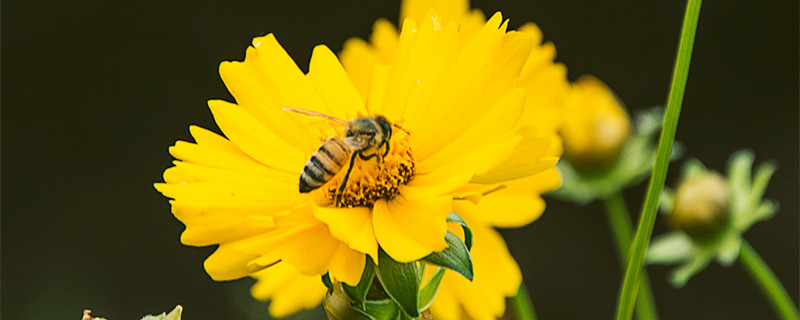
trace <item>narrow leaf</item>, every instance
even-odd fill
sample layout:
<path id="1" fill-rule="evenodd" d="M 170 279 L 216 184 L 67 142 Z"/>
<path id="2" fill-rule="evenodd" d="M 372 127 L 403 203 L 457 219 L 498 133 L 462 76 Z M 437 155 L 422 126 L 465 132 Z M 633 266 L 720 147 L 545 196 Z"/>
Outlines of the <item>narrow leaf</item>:
<path id="1" fill-rule="evenodd" d="M 420 292 L 419 301 L 420 309 L 423 310 L 429 308 L 437 292 L 440 283 L 446 270 L 447 269 L 442 268 L 438 268 L 426 285 L 422 288 Z"/>
<path id="2" fill-rule="evenodd" d="M 365 308 L 364 303 L 366 299 L 367 292 L 372 284 L 375 273 L 374 262 L 370 259 L 365 259 L 366 261 L 365 267 L 363 271 L 362 276 L 357 286 L 352 286 L 342 283 L 343 290 L 356 307 L 363 310 Z"/>
<path id="3" fill-rule="evenodd" d="M 419 286 L 417 262 L 401 263 L 394 260 L 381 249 L 379 249 L 379 256 L 376 274 L 385 291 L 399 306 L 404 313 L 413 318 L 419 317 L 418 300 Z"/>
<path id="4" fill-rule="evenodd" d="M 455 271 L 462 275 L 471 281 L 473 277 L 473 267 L 469 250 L 464 242 L 453 233 L 447 232 L 445 237 L 449 247 L 439 252 L 435 252 L 421 259 L 422 261 L 450 269 Z"/>
<path id="5" fill-rule="evenodd" d="M 455 212 L 451 212 L 446 221 L 449 222 L 457 223 L 461 225 L 463 229 L 465 238 L 464 242 L 469 251 L 471 250 L 472 244 L 472 233 L 466 222 Z"/>
<path id="6" fill-rule="evenodd" d="M 325 273 L 321 278 L 322 281 L 328 290 L 327 294 L 332 294 L 333 292 L 334 287 L 330 277 L 329 273 Z"/>

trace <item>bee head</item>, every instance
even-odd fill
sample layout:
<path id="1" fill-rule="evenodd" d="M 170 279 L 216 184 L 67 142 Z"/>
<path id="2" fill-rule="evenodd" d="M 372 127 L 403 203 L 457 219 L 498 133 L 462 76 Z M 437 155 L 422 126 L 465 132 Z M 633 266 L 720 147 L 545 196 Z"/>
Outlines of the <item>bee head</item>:
<path id="1" fill-rule="evenodd" d="M 391 126 L 385 118 L 380 116 L 376 118 L 364 117 L 355 118 L 346 124 L 345 129 L 345 136 L 343 141 L 350 149 L 355 151 L 378 147 L 384 140 L 389 138 L 391 134 Z"/>

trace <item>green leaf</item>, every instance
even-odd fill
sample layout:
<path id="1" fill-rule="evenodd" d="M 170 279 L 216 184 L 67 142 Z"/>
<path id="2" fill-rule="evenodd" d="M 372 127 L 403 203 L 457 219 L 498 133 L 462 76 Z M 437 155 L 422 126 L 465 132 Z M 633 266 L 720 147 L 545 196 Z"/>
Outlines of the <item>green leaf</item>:
<path id="1" fill-rule="evenodd" d="M 366 302 L 365 307 L 366 313 L 371 317 L 376 320 L 393 320 L 400 319 L 403 314 L 396 303 L 390 299 L 386 299 L 384 300 L 373 301 L 371 300 Z"/>
<path id="2" fill-rule="evenodd" d="M 356 307 L 363 310 L 365 308 L 364 303 L 366 299 L 366 296 L 373 282 L 375 274 L 374 262 L 370 259 L 365 259 L 366 261 L 362 276 L 357 286 L 352 286 L 342 283 L 343 290 Z"/>
<path id="3" fill-rule="evenodd" d="M 181 320 L 182 310 L 183 310 L 182 306 L 178 305 L 168 314 L 164 313 L 155 316 L 153 315 L 149 315 L 145 316 L 140 320 Z"/>
<path id="4" fill-rule="evenodd" d="M 730 235 L 720 240 L 720 242 L 717 246 L 717 261 L 721 264 L 725 266 L 730 266 L 738 258 L 741 245 L 741 238 L 737 235 Z"/>
<path id="5" fill-rule="evenodd" d="M 455 235 L 453 233 L 447 232 L 445 238 L 449 246 L 449 247 L 439 252 L 435 252 L 421 259 L 422 261 L 450 269 L 455 271 L 462 275 L 470 281 L 473 279 L 473 266 L 469 250 L 466 245 Z"/>
<path id="6" fill-rule="evenodd" d="M 425 286 L 421 289 L 419 299 L 420 310 L 424 310 L 429 308 L 437 292 L 440 283 L 446 270 L 447 269 L 442 268 L 438 268 L 437 270 Z"/>
<path id="7" fill-rule="evenodd" d="M 400 263 L 394 260 L 379 247 L 379 256 L 376 274 L 381 284 L 386 292 L 394 302 L 398 304 L 400 308 L 404 313 L 413 318 L 419 317 L 418 298 L 419 291 L 418 268 L 416 262 Z"/>
<path id="8" fill-rule="evenodd" d="M 670 264 L 689 260 L 692 256 L 692 241 L 687 235 L 681 232 L 673 232 L 654 239 L 647 250 L 646 258 L 646 263 L 651 264 Z"/>
<path id="9" fill-rule="evenodd" d="M 464 242 L 469 250 L 471 250 L 472 244 L 472 234 L 471 230 L 463 219 L 455 212 L 451 212 L 446 221 L 449 222 L 457 223 L 461 225 L 464 233 L 465 238 Z"/>
<path id="10" fill-rule="evenodd" d="M 729 181 L 732 187 L 736 189 L 740 188 L 744 190 L 749 190 L 749 186 L 751 185 L 751 177 L 750 179 L 751 170 L 754 159 L 754 155 L 749 151 L 740 150 L 733 154 L 729 160 L 728 171 Z"/>
<path id="11" fill-rule="evenodd" d="M 330 277 L 329 273 L 325 273 L 321 278 L 322 281 L 328 290 L 327 294 L 332 294 L 334 289 L 334 287 Z"/>
<path id="12" fill-rule="evenodd" d="M 761 200 L 772 176 L 775 171 L 775 165 L 770 163 L 769 163 L 759 165 L 754 176 L 753 182 L 748 197 L 748 202 L 757 205 Z"/>
<path id="13" fill-rule="evenodd" d="M 665 187 L 662 191 L 659 203 L 659 209 L 663 214 L 667 214 L 671 213 L 673 209 L 674 199 L 674 192 L 671 190 Z"/>
<path id="14" fill-rule="evenodd" d="M 670 283 L 675 287 L 679 288 L 684 286 L 693 275 L 697 273 L 703 269 L 709 264 L 713 257 L 709 255 L 705 255 L 696 258 L 681 266 L 675 269 L 672 273 L 670 277 Z"/>
<path id="15" fill-rule="evenodd" d="M 696 159 L 690 159 L 684 164 L 682 172 L 682 179 L 687 180 L 700 175 L 708 171 L 704 165 L 700 161 Z"/>

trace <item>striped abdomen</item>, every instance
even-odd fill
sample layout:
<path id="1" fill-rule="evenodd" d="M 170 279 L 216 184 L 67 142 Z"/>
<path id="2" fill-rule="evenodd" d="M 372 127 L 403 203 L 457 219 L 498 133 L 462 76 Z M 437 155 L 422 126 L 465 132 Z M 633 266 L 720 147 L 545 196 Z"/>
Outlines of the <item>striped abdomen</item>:
<path id="1" fill-rule="evenodd" d="M 306 193 L 314 190 L 318 188 L 334 177 L 348 161 L 350 151 L 342 142 L 338 136 L 333 136 L 325 140 L 318 150 L 316 150 L 306 164 L 300 176 L 299 189 L 300 193 Z"/>

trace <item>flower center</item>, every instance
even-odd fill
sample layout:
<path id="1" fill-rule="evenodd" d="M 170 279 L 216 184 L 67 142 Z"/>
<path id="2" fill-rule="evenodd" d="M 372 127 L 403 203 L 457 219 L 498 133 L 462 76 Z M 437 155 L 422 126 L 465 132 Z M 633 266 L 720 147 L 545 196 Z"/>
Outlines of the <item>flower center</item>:
<path id="1" fill-rule="evenodd" d="M 399 194 L 399 187 L 406 184 L 414 177 L 415 171 L 413 153 L 409 146 L 408 135 L 400 130 L 396 130 L 389 142 L 390 147 L 387 155 L 383 157 L 382 163 L 378 163 L 378 157 L 373 157 L 368 160 L 363 160 L 356 154 L 353 166 L 341 195 L 337 197 L 342 181 L 347 173 L 349 167 L 344 167 L 337 175 L 322 188 L 324 196 L 338 207 L 371 207 L 378 199 L 392 199 Z M 382 155 L 385 151 L 385 147 L 380 149 L 376 152 Z M 364 157 L 369 157 L 372 153 L 365 153 Z"/>

